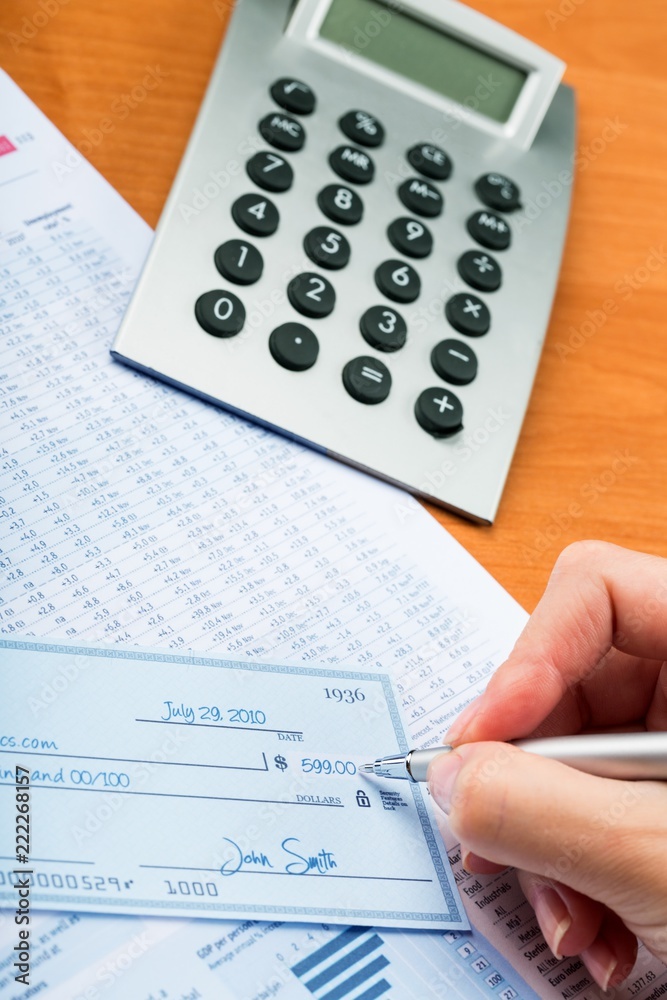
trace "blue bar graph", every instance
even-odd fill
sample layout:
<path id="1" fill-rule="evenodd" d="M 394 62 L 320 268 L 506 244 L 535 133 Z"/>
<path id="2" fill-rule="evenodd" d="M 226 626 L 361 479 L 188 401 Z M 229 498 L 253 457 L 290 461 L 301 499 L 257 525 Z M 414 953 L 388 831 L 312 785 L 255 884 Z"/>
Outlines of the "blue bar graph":
<path id="1" fill-rule="evenodd" d="M 354 990 L 360 985 L 378 973 L 384 968 L 390 964 L 388 959 L 382 954 L 372 962 L 365 966 L 352 976 L 345 980 L 332 990 L 322 996 L 319 1000 L 339 1000 Z"/>
<path id="2" fill-rule="evenodd" d="M 382 979 L 375 984 L 362 994 L 357 997 L 356 1000 L 375 1000 L 392 987 L 388 980 Z"/>
<path id="3" fill-rule="evenodd" d="M 291 970 L 297 977 L 301 978 L 312 969 L 352 942 L 356 938 L 368 932 L 368 928 L 354 926 L 347 929 L 338 935 L 332 940 L 296 965 Z"/>
<path id="4" fill-rule="evenodd" d="M 371 928 L 354 926 L 341 932 L 290 969 L 317 1000 L 376 1000 L 392 988 L 392 984 L 385 978 L 380 978 L 380 973 L 390 965 L 390 961 L 384 954 L 377 955 L 368 963 L 368 958 L 385 944 L 383 938 Z M 306 981 L 303 977 L 312 972 L 313 976 Z M 376 982 L 368 982 L 375 977 Z"/>
<path id="5" fill-rule="evenodd" d="M 377 934 L 373 934 L 370 938 L 325 969 L 314 978 L 305 984 L 311 993 L 314 993 L 327 983 L 341 974 L 347 969 L 356 964 L 370 953 L 382 945 L 382 940 Z"/>

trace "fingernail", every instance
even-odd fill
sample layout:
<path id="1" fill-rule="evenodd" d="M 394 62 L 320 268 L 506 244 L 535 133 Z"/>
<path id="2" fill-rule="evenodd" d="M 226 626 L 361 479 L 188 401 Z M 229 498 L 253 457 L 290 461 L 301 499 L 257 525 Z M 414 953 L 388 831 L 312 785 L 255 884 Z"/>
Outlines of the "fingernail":
<path id="1" fill-rule="evenodd" d="M 482 856 L 478 855 L 461 845 L 461 864 L 465 871 L 471 874 L 481 874 L 485 875 L 494 874 L 498 874 L 504 870 L 507 866 L 492 862 Z"/>
<path id="2" fill-rule="evenodd" d="M 472 874 L 472 865 L 474 856 L 473 852 L 466 850 L 462 847 L 461 856 L 461 864 L 463 869 L 467 872 Z"/>
<path id="3" fill-rule="evenodd" d="M 572 919 L 566 906 L 560 895 L 554 890 L 548 887 L 541 888 L 531 902 L 545 938 L 554 955 L 559 959 L 563 958 L 560 949 L 561 942 L 572 924 Z"/>
<path id="4" fill-rule="evenodd" d="M 455 720 L 443 738 L 443 742 L 448 743 L 458 741 L 481 706 L 482 696 L 479 696 L 470 703 L 466 707 Z"/>
<path id="5" fill-rule="evenodd" d="M 463 761 L 458 753 L 450 753 L 436 758 L 429 768 L 429 785 L 432 796 L 443 811 L 449 815 L 454 786 Z"/>
<path id="6" fill-rule="evenodd" d="M 581 951 L 581 957 L 589 971 L 603 991 L 607 990 L 618 965 L 618 961 L 605 941 L 599 938 L 589 948 Z"/>

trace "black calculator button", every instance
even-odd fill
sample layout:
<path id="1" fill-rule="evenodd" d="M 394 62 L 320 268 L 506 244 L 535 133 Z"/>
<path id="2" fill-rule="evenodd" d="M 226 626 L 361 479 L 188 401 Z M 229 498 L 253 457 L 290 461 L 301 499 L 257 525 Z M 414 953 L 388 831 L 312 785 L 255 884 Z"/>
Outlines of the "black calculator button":
<path id="1" fill-rule="evenodd" d="M 475 192 L 482 202 L 492 209 L 509 212 L 513 211 L 520 207 L 520 189 L 512 180 L 503 175 L 496 173 L 489 173 L 480 177 L 475 184 Z"/>
<path id="2" fill-rule="evenodd" d="M 260 195 L 248 194 L 242 196 L 235 201 L 232 207 L 232 215 L 234 220 L 240 228 L 253 235 L 264 237 L 273 234 L 277 229 L 279 222 L 279 213 L 274 204 L 268 199 Z"/>
<path id="3" fill-rule="evenodd" d="M 345 365 L 342 375 L 344 385 L 347 391 L 353 398 L 362 403 L 371 405 L 383 402 L 389 394 L 391 387 L 391 376 L 389 370 L 381 361 L 369 356 L 362 356 L 352 360 Z"/>
<path id="4" fill-rule="evenodd" d="M 494 213 L 482 210 L 475 213 L 469 217 L 466 224 L 469 234 L 481 245 L 491 250 L 501 251 L 509 247 L 511 240 L 511 231 L 507 221 Z"/>
<path id="5" fill-rule="evenodd" d="M 332 313 L 335 303 L 335 292 L 329 281 L 317 274 L 310 272 L 305 272 L 292 279 L 288 286 L 288 297 L 293 307 L 303 314 L 313 318 L 322 318 Z"/>
<path id="6" fill-rule="evenodd" d="M 424 223 L 405 217 L 401 217 L 392 222 L 387 231 L 388 238 L 394 247 L 401 253 L 414 258 L 425 258 L 433 251 L 433 238 L 431 233 Z"/>
<path id="7" fill-rule="evenodd" d="M 243 285 L 249 285 L 260 279 L 263 269 L 263 259 L 261 254 L 253 245 L 242 240 L 234 239 L 226 242 L 217 248 L 214 257 L 216 267 L 222 276 L 231 281 Z"/>
<path id="8" fill-rule="evenodd" d="M 346 187 L 339 186 L 334 184 L 324 188 L 318 195 L 318 204 L 323 213 L 333 220 L 345 225 L 357 224 L 362 218 L 364 209 L 362 200 L 355 192 Z"/>
<path id="9" fill-rule="evenodd" d="M 311 114 L 315 108 L 316 102 L 315 94 L 309 86 L 301 81 L 291 78 L 281 78 L 271 86 L 270 91 L 272 98 L 284 109 L 293 113 L 305 115 Z"/>
<path id="10" fill-rule="evenodd" d="M 473 381 L 477 374 L 478 366 L 477 358 L 472 348 L 456 339 L 447 339 L 439 343 L 433 350 L 431 356 L 431 362 L 436 374 L 449 383 L 457 385 L 466 385 Z"/>
<path id="11" fill-rule="evenodd" d="M 488 254 L 481 251 L 472 250 L 462 254 L 457 263 L 457 268 L 460 276 L 469 284 L 476 289 L 487 292 L 495 291 L 501 286 L 502 274 L 499 264 Z"/>
<path id="12" fill-rule="evenodd" d="M 273 330 L 269 339 L 269 349 L 275 361 L 283 367 L 292 371 L 305 371 L 314 365 L 317 359 L 319 351 L 319 344 L 316 336 L 310 329 L 300 323 L 288 322 Z"/>
<path id="13" fill-rule="evenodd" d="M 202 294 L 195 303 L 195 315 L 198 322 L 205 331 L 214 336 L 224 338 L 234 336 L 239 333 L 245 322 L 245 309 L 241 301 L 233 293 L 220 290 L 215 290 Z"/>
<path id="14" fill-rule="evenodd" d="M 362 316 L 360 320 L 360 330 L 365 340 L 371 347 L 384 352 L 393 352 L 400 349 L 405 345 L 407 334 L 407 326 L 402 316 L 396 310 L 383 306 L 375 306 L 368 309 Z"/>
<path id="15" fill-rule="evenodd" d="M 300 150 L 305 142 L 305 131 L 301 123 L 288 115 L 276 112 L 266 116 L 259 122 L 259 131 L 263 138 L 272 145 L 284 151 L 293 152 Z"/>
<path id="16" fill-rule="evenodd" d="M 442 212 L 444 204 L 444 199 L 438 190 L 429 182 L 419 178 L 412 178 L 403 182 L 398 189 L 399 197 L 407 209 L 419 215 L 429 217 L 439 216 Z"/>
<path id="17" fill-rule="evenodd" d="M 340 232 L 325 226 L 312 229 L 304 239 L 304 249 L 313 262 L 324 268 L 334 270 L 341 269 L 348 264 L 350 257 L 350 246 L 346 238 Z"/>
<path id="18" fill-rule="evenodd" d="M 472 336 L 482 336 L 487 333 L 490 327 L 491 319 L 489 310 L 485 303 L 475 295 L 467 293 L 458 293 L 448 300 L 445 307 L 445 315 L 450 324 L 460 332 Z"/>
<path id="19" fill-rule="evenodd" d="M 421 282 L 418 274 L 410 265 L 398 260 L 389 260 L 382 263 L 375 271 L 375 278 L 377 286 L 381 292 L 391 299 L 403 303 L 411 303 L 419 296 L 421 289 Z"/>
<path id="20" fill-rule="evenodd" d="M 329 162 L 333 170 L 343 179 L 353 183 L 360 184 L 368 183 L 373 179 L 375 168 L 373 161 L 368 153 L 348 145 L 339 147 L 330 154 Z"/>
<path id="21" fill-rule="evenodd" d="M 454 433 L 462 428 L 463 414 L 463 408 L 457 396 L 442 387 L 433 387 L 423 391 L 418 398 L 415 405 L 415 415 L 418 422 L 423 429 L 435 437 L 444 437 Z"/>
<path id="22" fill-rule="evenodd" d="M 339 125 L 344 134 L 353 141 L 366 147 L 378 147 L 383 143 L 385 136 L 385 130 L 381 123 L 372 115 L 362 110 L 351 110 L 339 119 Z"/>
<path id="23" fill-rule="evenodd" d="M 450 176 L 452 169 L 452 161 L 445 151 L 438 147 L 428 143 L 421 143 L 408 150 L 407 158 L 413 168 L 425 176 L 438 181 L 444 181 Z"/>
<path id="24" fill-rule="evenodd" d="M 247 162 L 246 169 L 251 180 L 260 187 L 271 192 L 286 192 L 293 184 L 293 172 L 291 166 L 283 157 L 271 152 L 259 152 Z"/>

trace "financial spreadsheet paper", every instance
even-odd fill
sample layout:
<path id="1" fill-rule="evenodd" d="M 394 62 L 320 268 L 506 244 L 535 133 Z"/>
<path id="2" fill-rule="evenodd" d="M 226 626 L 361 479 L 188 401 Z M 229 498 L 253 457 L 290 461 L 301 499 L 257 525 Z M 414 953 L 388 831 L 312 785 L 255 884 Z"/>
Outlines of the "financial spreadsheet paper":
<path id="1" fill-rule="evenodd" d="M 0 640 L 0 650 L 5 676 L 11 679 L 0 707 L 0 855 L 8 858 L 16 841 L 13 805 L 16 768 L 29 779 L 31 815 L 29 852 L 17 848 L 15 870 L 31 879 L 33 907 L 112 913 L 309 920 L 426 928 L 469 928 L 442 842 L 434 830 L 420 785 L 365 780 L 357 766 L 380 745 L 407 752 L 408 743 L 388 675 L 369 672 L 229 661 L 175 654 Z M 37 722 L 33 709 L 40 692 L 60 675 L 71 682 Z M 15 894 L 11 886 L 0 887 L 0 902 L 10 905 Z M 107 818 L 90 827 L 96 810 Z"/>

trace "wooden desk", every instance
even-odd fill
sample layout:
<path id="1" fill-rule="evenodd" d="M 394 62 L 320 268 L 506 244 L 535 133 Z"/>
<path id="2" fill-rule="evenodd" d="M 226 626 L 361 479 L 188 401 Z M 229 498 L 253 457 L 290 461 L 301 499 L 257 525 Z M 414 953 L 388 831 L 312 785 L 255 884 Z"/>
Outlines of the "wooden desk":
<path id="1" fill-rule="evenodd" d="M 667 535 L 664 526 L 667 497 L 667 82 L 665 67 L 667 31 L 661 0 L 629 5 L 623 0 L 490 0 L 476 0 L 471 4 L 561 56 L 568 64 L 566 79 L 578 89 L 581 169 L 576 180 L 571 223 L 558 296 L 534 392 L 497 521 L 491 529 L 474 526 L 434 509 L 434 514 L 528 610 L 534 608 L 558 552 L 574 539 L 596 537 L 667 556 Z M 227 20 L 231 0 L 13 0 L 0 6 L 0 63 L 76 146 L 97 133 L 101 120 L 110 118 L 114 127 L 93 146 L 88 158 L 151 225 L 155 226 L 194 121 Z M 142 78 L 151 70 L 160 83 L 142 96 Z"/>

